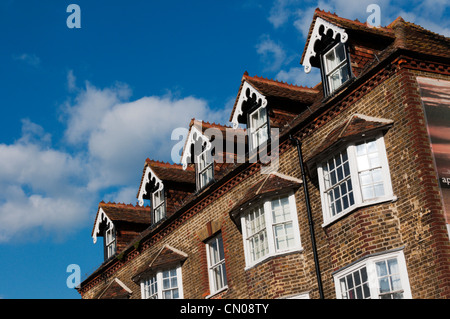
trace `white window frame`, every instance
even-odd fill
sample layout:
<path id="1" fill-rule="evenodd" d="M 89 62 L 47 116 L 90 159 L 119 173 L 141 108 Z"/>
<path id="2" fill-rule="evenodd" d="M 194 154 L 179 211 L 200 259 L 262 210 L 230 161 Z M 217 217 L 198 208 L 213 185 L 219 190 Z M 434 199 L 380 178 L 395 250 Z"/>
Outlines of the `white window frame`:
<path id="1" fill-rule="evenodd" d="M 256 203 L 247 211 L 241 215 L 242 234 L 243 240 L 246 265 L 245 270 L 250 268 L 271 257 L 293 252 L 300 251 L 303 249 L 301 243 L 300 232 L 298 222 L 298 218 L 294 193 L 290 193 L 286 195 L 276 196 L 268 198 L 261 202 Z M 285 221 L 286 223 L 291 222 L 292 226 L 294 244 L 292 246 L 285 249 L 277 249 L 275 242 L 274 227 L 276 225 L 273 220 L 272 211 L 272 201 L 280 199 L 281 198 L 287 198 L 289 202 L 289 209 L 290 219 Z M 262 207 L 263 214 L 265 225 L 267 241 L 267 253 L 257 259 L 252 258 L 251 245 L 247 228 L 246 219 L 248 215 L 254 211 L 256 207 Z"/>
<path id="2" fill-rule="evenodd" d="M 326 78 L 326 82 L 328 90 L 328 94 L 332 93 L 338 89 L 347 81 L 351 78 L 351 73 L 350 75 L 348 56 L 346 46 L 340 42 L 334 46 L 329 50 L 322 56 L 324 68 L 324 75 Z M 329 54 L 334 53 L 335 58 L 337 58 L 337 54 L 336 52 L 338 47 L 343 47 L 344 53 L 344 59 L 331 69 L 328 68 L 327 57 Z M 335 73 L 339 74 L 340 82 L 338 86 L 334 88 L 332 86 L 332 81 L 330 80 L 332 75 L 337 74 Z M 343 68 L 347 68 L 349 78 L 343 82 L 340 72 Z"/>
<path id="3" fill-rule="evenodd" d="M 251 149 L 253 150 L 257 148 L 257 147 L 261 145 L 269 139 L 269 132 L 268 119 L 267 108 L 265 107 L 259 107 L 249 115 L 248 121 L 249 123 L 249 131 L 251 143 Z M 261 124 L 257 127 L 253 127 L 252 122 L 252 117 L 256 114 L 258 114 L 258 119 L 261 120 Z M 265 135 L 266 139 L 262 140 L 258 137 L 259 133 L 264 131 L 265 129 Z M 264 112 L 265 117 L 261 119 L 261 113 Z"/>
<path id="4" fill-rule="evenodd" d="M 225 266 L 225 259 L 224 252 L 223 241 L 221 233 L 220 233 L 207 241 L 206 246 L 207 257 L 208 269 L 209 282 L 210 288 L 210 295 L 218 293 L 228 288 L 227 282 L 227 278 Z M 216 254 L 217 254 L 215 259 L 219 261 L 214 262 L 211 253 L 213 242 L 217 248 Z M 220 269 L 220 278 L 221 284 L 218 286 L 215 279 L 215 273 L 216 269 Z M 220 258 L 221 253 L 223 254 L 223 259 Z M 222 245 L 219 244 L 222 243 Z M 219 251 L 222 250 L 222 252 Z"/>
<path id="5" fill-rule="evenodd" d="M 105 249 L 106 259 L 107 259 L 115 255 L 117 247 L 116 242 L 116 234 L 114 226 L 111 224 L 109 228 L 105 230 L 104 240 L 105 242 Z"/>
<path id="6" fill-rule="evenodd" d="M 207 185 L 212 181 L 214 177 L 213 162 L 212 157 L 208 154 L 210 154 L 208 149 L 206 149 L 198 155 L 196 163 L 197 163 L 197 177 L 198 181 L 199 189 L 201 189 Z M 206 175 L 208 179 L 204 182 L 202 177 Z"/>
<path id="7" fill-rule="evenodd" d="M 165 209 L 165 199 L 164 188 L 160 189 L 162 190 L 158 190 L 152 193 L 152 216 L 153 218 L 152 223 L 156 223 L 162 219 L 165 215 L 166 214 Z M 158 204 L 156 198 L 157 200 L 158 196 L 156 195 L 159 195 L 159 203 Z"/>
<path id="8" fill-rule="evenodd" d="M 397 199 L 393 192 L 389 168 L 384 141 L 382 134 L 378 134 L 373 137 L 368 137 L 346 145 L 346 147 L 340 149 L 329 156 L 323 161 L 317 167 L 324 222 L 322 225 L 324 227 L 348 214 L 357 208 L 389 201 L 394 201 Z M 345 151 L 347 152 L 348 159 L 350 170 L 350 176 L 354 201 L 354 204 L 339 212 L 334 214 L 330 208 L 329 200 L 324 179 L 324 168 L 326 162 L 338 154 Z M 356 146 L 362 142 L 369 141 L 371 140 L 375 140 L 377 148 L 379 161 L 381 166 L 381 173 L 384 189 L 384 196 L 376 197 L 366 200 L 363 199 L 357 161 Z"/>
<path id="9" fill-rule="evenodd" d="M 392 293 L 380 293 L 379 282 L 380 277 L 379 276 L 376 265 L 377 263 L 393 259 L 397 259 L 398 272 L 401 289 L 397 291 L 403 293 L 403 299 L 412 299 L 412 297 L 404 254 L 402 250 L 398 250 L 380 254 L 373 255 L 366 257 L 362 260 L 351 265 L 333 274 L 336 294 L 337 299 L 346 299 L 340 281 L 349 275 L 355 273 L 363 268 L 366 268 L 368 290 L 370 293 L 370 299 L 377 299 L 384 295 L 386 297 Z M 352 293 L 356 294 L 356 290 Z"/>
<path id="10" fill-rule="evenodd" d="M 183 291 L 182 278 L 182 272 L 181 267 L 182 266 L 178 265 L 173 267 L 160 270 L 150 276 L 145 278 L 141 280 L 140 284 L 141 290 L 141 299 L 164 299 L 164 292 L 169 290 L 178 289 L 178 299 L 184 299 Z M 165 289 L 163 284 L 164 280 L 163 274 L 168 271 L 170 272 L 171 270 L 175 270 L 177 280 L 177 284 L 176 288 L 172 287 Z M 157 289 L 151 290 L 152 284 L 153 284 L 155 288 L 155 284 Z"/>

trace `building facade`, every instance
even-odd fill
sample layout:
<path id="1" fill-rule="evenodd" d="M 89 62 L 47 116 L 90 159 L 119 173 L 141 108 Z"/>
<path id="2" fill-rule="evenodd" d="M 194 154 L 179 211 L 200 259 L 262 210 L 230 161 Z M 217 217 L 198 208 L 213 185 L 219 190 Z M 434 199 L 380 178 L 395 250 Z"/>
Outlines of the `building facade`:
<path id="1" fill-rule="evenodd" d="M 307 73 L 313 67 L 321 69 L 322 81 L 313 88 L 293 85 L 244 73 L 230 118 L 231 126 L 191 120 L 180 164 L 172 164 L 146 159 L 137 193 L 139 206 L 100 202 L 92 236 L 104 238 L 105 262 L 82 282 L 78 290 L 83 298 L 309 298 L 313 299 L 370 298 L 450 298 L 450 252 L 449 231 L 450 213 L 446 174 L 450 174 L 450 155 L 443 154 L 441 146 L 450 145 L 450 138 L 442 132 L 450 132 L 450 39 L 398 18 L 386 27 L 374 27 L 316 9 L 301 61 Z"/>

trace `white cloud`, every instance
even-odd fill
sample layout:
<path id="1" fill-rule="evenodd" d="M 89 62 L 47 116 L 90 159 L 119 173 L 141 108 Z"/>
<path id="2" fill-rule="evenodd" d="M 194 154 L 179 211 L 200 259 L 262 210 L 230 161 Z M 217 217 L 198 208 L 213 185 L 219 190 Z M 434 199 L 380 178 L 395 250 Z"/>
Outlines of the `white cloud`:
<path id="1" fill-rule="evenodd" d="M 274 27 L 277 28 L 281 26 L 287 22 L 291 14 L 290 8 L 289 8 L 292 3 L 298 3 L 298 1 L 288 0 L 276 0 L 273 5 L 269 12 L 270 13 L 268 18 L 269 22 L 271 22 Z"/>
<path id="2" fill-rule="evenodd" d="M 38 67 L 40 65 L 41 61 L 39 57 L 34 54 L 22 53 L 24 54 L 14 55 L 13 54 L 13 59 L 17 61 L 21 61 L 29 65 L 34 67 Z"/>
<path id="3" fill-rule="evenodd" d="M 15 189 L 16 193 L 14 199 L 10 199 L 0 205 L 0 242 L 6 242 L 14 239 L 23 240 L 36 239 L 31 237 L 44 237 L 50 234 L 54 237 L 61 238 L 79 229 L 80 223 L 85 222 L 88 215 L 89 205 L 84 201 L 80 201 L 78 198 L 70 196 L 64 197 L 52 197 L 34 194 L 29 196 L 24 193 L 20 194 L 21 189 Z"/>
<path id="4" fill-rule="evenodd" d="M 288 71 L 282 70 L 277 74 L 276 79 L 292 84 L 303 86 L 313 87 L 318 84 L 321 80 L 320 72 L 317 68 L 313 68 L 310 73 L 306 73 L 303 67 L 291 67 Z"/>
<path id="5" fill-rule="evenodd" d="M 67 126 L 65 136 L 68 142 L 75 145 L 85 145 L 86 173 L 89 177 L 87 188 L 93 192 L 110 187 L 135 187 L 136 193 L 141 176 L 143 164 L 147 157 L 163 160 L 170 160 L 171 149 L 178 141 L 171 141 L 171 134 L 174 129 L 180 127 L 187 128 L 190 120 L 195 117 L 206 121 L 226 124 L 231 110 L 227 102 L 223 109 L 211 110 L 206 100 L 193 97 L 174 97 L 169 93 L 164 96 L 149 96 L 134 100 L 129 100 L 131 92 L 126 85 L 120 85 L 110 88 L 99 89 L 86 82 L 86 88 L 79 91 L 72 104 L 66 104 Z M 120 189 L 115 192 L 117 198 L 122 197 Z"/>
<path id="6" fill-rule="evenodd" d="M 207 101 L 190 96 L 184 97 L 175 97 L 170 94 L 163 96 L 150 96 L 130 101 L 131 91 L 126 84 L 118 84 L 110 88 L 98 88 L 87 82 L 85 88 L 76 88 L 76 95 L 64 104 L 64 116 L 61 121 L 67 127 L 59 143 L 61 150 L 52 145 L 53 136 L 42 127 L 28 119 L 22 119 L 22 135 L 12 144 L 0 144 L 0 227 L 0 242 L 33 237 L 39 238 L 43 236 L 62 237 L 89 222 L 95 212 L 99 199 L 132 203 L 136 203 L 136 196 L 145 159 L 149 157 L 161 160 L 170 160 L 172 146 L 180 141 L 171 141 L 172 130 L 178 127 L 188 127 L 191 117 L 213 122 L 227 123 L 230 110 L 230 103 L 224 103 L 224 109 L 213 110 L 209 107 Z M 75 77 L 72 72 L 68 72 L 68 85 Z"/>
<path id="7" fill-rule="evenodd" d="M 61 235 L 77 229 L 89 214 L 92 195 L 85 190 L 83 176 L 83 163 L 69 154 L 50 148 L 49 140 L 39 143 L 38 136 L 49 136 L 41 127 L 27 120 L 23 120 L 23 136 L 15 143 L 10 145 L 0 144 L 0 187 L 1 191 L 0 196 L 0 242 L 21 238 L 28 238 L 31 233 L 37 233 L 43 237 L 48 231 L 54 235 Z"/>
<path id="8" fill-rule="evenodd" d="M 269 35 L 263 35 L 260 42 L 256 45 L 257 52 L 260 56 L 265 66 L 265 71 L 273 71 L 280 70 L 281 66 L 289 62 L 286 53 L 282 47 L 281 44 L 277 43 L 271 39 Z"/>
<path id="9" fill-rule="evenodd" d="M 73 70 L 69 70 L 67 74 L 67 87 L 70 93 L 77 89 L 76 84 L 76 78 L 73 72 Z"/>
<path id="10" fill-rule="evenodd" d="M 74 102 L 68 101 L 65 106 L 65 110 L 67 125 L 65 136 L 68 142 L 72 144 L 78 144 L 87 141 L 90 135 L 96 128 L 102 119 L 113 106 L 119 103 L 123 100 L 129 97 L 131 93 L 127 85 L 119 84 L 112 88 L 107 88 L 100 90 L 93 86 L 88 82 L 86 82 L 86 86 L 84 90 L 81 90 L 75 98 Z"/>

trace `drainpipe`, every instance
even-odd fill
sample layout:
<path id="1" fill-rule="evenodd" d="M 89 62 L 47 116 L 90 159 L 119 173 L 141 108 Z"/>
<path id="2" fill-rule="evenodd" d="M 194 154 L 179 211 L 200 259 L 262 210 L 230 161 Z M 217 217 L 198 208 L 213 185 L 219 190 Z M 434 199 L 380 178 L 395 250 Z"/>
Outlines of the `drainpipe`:
<path id="1" fill-rule="evenodd" d="M 319 263 L 314 231 L 314 225 L 312 217 L 311 208 L 309 198 L 309 193 L 307 188 L 306 177 L 303 161 L 301 146 L 301 142 L 296 138 L 291 135 L 289 137 L 291 141 L 294 141 L 297 147 L 298 154 L 302 177 L 302 181 L 307 211 L 308 220 L 310 231 L 311 240 L 313 253 L 314 257 L 315 267 L 319 291 L 320 299 L 324 299 Z"/>

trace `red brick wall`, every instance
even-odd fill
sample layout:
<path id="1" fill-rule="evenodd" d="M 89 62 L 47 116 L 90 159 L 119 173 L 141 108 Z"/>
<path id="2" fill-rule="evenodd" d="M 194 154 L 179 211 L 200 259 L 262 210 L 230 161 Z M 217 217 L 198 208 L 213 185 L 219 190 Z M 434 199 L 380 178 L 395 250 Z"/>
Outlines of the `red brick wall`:
<path id="1" fill-rule="evenodd" d="M 385 134 L 385 141 L 394 194 L 398 200 L 359 209 L 330 225 L 322 227 L 323 221 L 317 178 L 307 178 L 325 297 L 336 298 L 332 272 L 366 255 L 391 249 L 403 247 L 413 298 L 449 298 L 449 242 L 447 237 L 441 204 L 438 200 L 438 191 L 428 139 L 415 76 L 418 72 L 398 67 L 374 75 L 370 86 L 364 90 L 352 92 L 319 117 L 300 130 L 305 159 L 336 124 L 345 120 L 354 113 L 394 120 L 394 125 Z M 82 297 L 91 298 L 103 290 L 111 279 L 117 277 L 133 291 L 132 298 L 140 298 L 140 287 L 130 280 L 134 272 L 166 243 L 190 255 L 182 266 L 184 298 L 205 298 L 209 293 L 205 246 L 199 233 L 209 222 L 220 220 L 224 247 L 229 289 L 214 297 L 227 298 L 277 298 L 309 291 L 311 298 L 319 298 L 307 217 L 302 188 L 295 193 L 301 239 L 303 251 L 271 258 L 246 270 L 242 238 L 242 234 L 228 215 L 229 211 L 247 189 L 263 177 L 259 173 L 259 165 L 251 165 L 248 169 L 238 174 L 172 223 L 163 223 L 161 232 L 142 243 L 138 250 L 132 250 L 102 275 L 83 285 L 87 287 Z M 288 142 L 281 145 L 280 165 L 279 172 L 298 178 L 301 176 L 296 149 Z"/>

